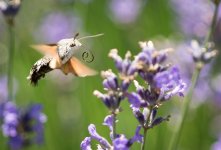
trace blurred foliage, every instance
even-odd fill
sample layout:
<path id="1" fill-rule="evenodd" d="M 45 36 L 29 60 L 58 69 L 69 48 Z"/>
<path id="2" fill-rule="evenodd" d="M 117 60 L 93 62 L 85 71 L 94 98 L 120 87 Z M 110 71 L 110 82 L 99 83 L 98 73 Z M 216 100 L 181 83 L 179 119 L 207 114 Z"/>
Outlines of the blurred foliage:
<path id="1" fill-rule="evenodd" d="M 108 128 L 102 126 L 103 119 L 109 112 L 102 103 L 92 94 L 95 89 L 102 90 L 102 80 L 100 76 L 84 78 L 78 78 L 70 76 L 67 77 L 61 73 L 53 72 L 40 81 L 37 87 L 32 87 L 29 83 L 26 78 L 33 63 L 42 56 L 28 46 L 39 42 L 33 36 L 43 17 L 52 12 L 59 11 L 70 12 L 79 16 L 82 20 L 82 31 L 79 31 L 81 36 L 100 33 L 104 33 L 103 37 L 87 40 L 82 43 L 91 50 L 95 56 L 94 62 L 89 65 L 98 71 L 105 70 L 110 68 L 114 70 L 114 65 L 111 59 L 107 58 L 109 50 L 116 47 L 122 57 L 128 49 L 135 55 L 140 49 L 137 41 L 148 40 L 161 36 L 168 37 L 179 30 L 174 27 L 174 14 L 167 0 L 148 0 L 143 6 L 140 14 L 135 22 L 129 25 L 121 25 L 113 22 L 109 16 L 110 14 L 108 6 L 110 0 L 91 0 L 87 2 L 83 2 L 79 0 L 73 1 L 61 2 L 61 0 L 46 0 L 42 1 L 36 0 L 23 0 L 21 9 L 15 21 L 16 44 L 14 76 L 18 83 L 18 90 L 16 96 L 16 103 L 21 106 L 26 105 L 31 102 L 43 103 L 44 111 L 48 118 L 45 128 L 45 144 L 42 146 L 33 146 L 27 149 L 38 150 L 59 150 L 63 149 L 67 150 L 76 149 L 80 149 L 80 144 L 84 137 L 89 136 L 87 128 L 90 123 L 96 124 L 98 132 L 106 137 L 110 137 Z M 208 150 L 210 146 L 215 140 L 211 131 L 212 116 L 216 113 L 212 107 L 206 103 L 194 110 L 191 110 L 182 135 L 180 149 L 197 150 L 195 149 Z M 167 149 L 176 122 L 171 122 L 175 120 L 172 115 L 172 119 L 169 123 L 165 123 L 153 129 L 148 134 L 147 149 Z M 122 103 L 123 111 L 118 117 L 117 133 L 125 133 L 129 138 L 133 135 L 137 124 L 136 120 L 128 106 L 128 102 L 126 100 Z M 2 16 L 1 18 L 0 42 L 1 54 L 7 57 L 7 29 Z M 164 105 L 160 111 L 160 114 L 172 114 L 173 107 L 179 111 L 182 104 L 182 100 L 177 99 Z M 1 62 L 1 75 L 5 75 L 7 70 L 6 61 Z M 0 135 L 0 149 L 6 149 L 6 140 Z M 138 149 L 140 145 L 136 144 L 131 149 Z"/>

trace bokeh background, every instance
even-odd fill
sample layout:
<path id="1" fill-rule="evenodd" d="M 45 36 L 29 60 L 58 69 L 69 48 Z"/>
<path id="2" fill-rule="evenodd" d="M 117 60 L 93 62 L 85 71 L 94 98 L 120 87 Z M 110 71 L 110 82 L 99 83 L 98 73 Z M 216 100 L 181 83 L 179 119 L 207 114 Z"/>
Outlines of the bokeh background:
<path id="1" fill-rule="evenodd" d="M 16 47 L 14 61 L 14 72 L 13 77 L 16 82 L 15 86 L 16 92 L 16 104 L 22 107 L 32 103 L 41 103 L 44 108 L 44 112 L 47 116 L 47 122 L 45 126 L 45 143 L 41 146 L 32 145 L 26 150 L 69 150 L 80 149 L 80 143 L 88 134 L 87 126 L 91 123 L 95 124 L 99 133 L 109 139 L 109 129 L 102 125 L 103 119 L 109 113 L 102 101 L 93 96 L 93 91 L 97 89 L 102 91 L 102 79 L 100 75 L 84 78 L 77 78 L 70 75 L 66 76 L 57 70 L 50 73 L 43 79 L 39 83 L 36 87 L 31 86 L 26 78 L 33 64 L 42 56 L 30 47 L 31 44 L 46 43 L 54 43 L 63 38 L 69 38 L 73 37 L 75 33 L 79 32 L 81 37 L 94 34 L 104 33 L 104 36 L 83 41 L 84 47 L 89 50 L 94 54 L 95 58 L 92 63 L 87 64 L 98 71 L 110 69 L 115 70 L 113 61 L 107 57 L 110 49 L 117 48 L 122 57 L 128 49 L 135 55 L 140 51 L 138 41 L 153 40 L 157 48 L 166 48 L 171 47 L 175 49 L 176 54 L 171 56 L 171 60 L 178 63 L 181 71 L 185 72 L 187 80 L 191 77 L 193 64 L 192 60 L 185 57 L 191 57 L 187 51 L 185 45 L 193 38 L 200 40 L 207 33 L 213 11 L 213 4 L 206 0 L 176 0 L 76 0 L 46 0 L 42 1 L 36 0 L 23 0 L 20 11 L 16 17 L 15 22 Z M 206 68 L 198 84 L 184 128 L 179 147 L 180 150 L 206 150 L 211 149 L 212 145 L 217 141 L 221 132 L 221 118 L 220 114 L 221 110 L 220 90 L 221 82 L 221 78 L 219 77 L 220 63 L 217 59 Z M 162 106 L 158 113 L 165 115 L 172 114 L 171 120 L 149 131 L 147 145 L 148 149 L 154 150 L 167 149 L 183 104 L 183 99 L 177 97 Z M 125 100 L 122 104 L 123 112 L 118 115 L 117 133 L 125 133 L 128 137 L 132 137 L 138 123 L 129 107 L 129 103 Z M 3 80 L 7 73 L 7 53 L 8 34 L 6 29 L 7 25 L 2 15 L 0 15 L 0 77 L 2 82 L 0 84 L 4 84 Z M 7 140 L 1 133 L 0 138 L 0 149 L 3 150 L 7 149 Z M 221 37 L 218 26 L 216 34 L 216 42 L 219 43 Z M 136 144 L 131 149 L 138 149 L 140 145 Z M 2 88 L 0 93 L 4 93 L 4 88 Z M 196 27 L 194 23 L 200 23 Z"/>

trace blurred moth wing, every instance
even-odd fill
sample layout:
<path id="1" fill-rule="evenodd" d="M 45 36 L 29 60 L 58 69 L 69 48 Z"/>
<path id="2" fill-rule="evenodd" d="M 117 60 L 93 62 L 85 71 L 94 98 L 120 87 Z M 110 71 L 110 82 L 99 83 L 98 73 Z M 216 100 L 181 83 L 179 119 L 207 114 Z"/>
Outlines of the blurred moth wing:
<path id="1" fill-rule="evenodd" d="M 32 48 L 38 51 L 42 54 L 45 55 L 49 55 L 56 56 L 57 54 L 57 47 L 58 49 L 57 44 L 40 44 L 38 45 L 31 45 Z"/>
<path id="2" fill-rule="evenodd" d="M 90 68 L 85 65 L 75 57 L 72 57 L 69 62 L 71 67 L 71 71 L 70 69 L 71 73 L 72 73 L 77 76 L 81 77 L 92 76 L 97 74 L 98 73 L 94 70 Z"/>

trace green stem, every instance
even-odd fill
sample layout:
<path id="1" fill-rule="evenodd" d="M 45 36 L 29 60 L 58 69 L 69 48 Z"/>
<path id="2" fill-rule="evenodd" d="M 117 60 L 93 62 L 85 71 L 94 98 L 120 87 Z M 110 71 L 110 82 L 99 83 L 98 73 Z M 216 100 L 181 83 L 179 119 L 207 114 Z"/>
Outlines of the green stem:
<path id="1" fill-rule="evenodd" d="M 142 143 L 141 146 L 141 150 L 145 150 L 146 139 L 147 133 L 147 129 L 144 129 L 144 135 L 143 133 L 144 138 Z"/>
<path id="2" fill-rule="evenodd" d="M 183 107 L 181 119 L 178 125 L 175 133 L 172 138 L 172 140 L 170 144 L 169 150 L 176 150 L 178 145 L 181 134 L 183 127 L 187 114 L 189 107 L 190 102 L 192 98 L 194 88 L 195 88 L 199 75 L 201 70 L 199 69 L 195 69 L 195 71 L 192 77 L 191 83 L 192 83 L 190 88 L 188 94 L 184 100 L 184 107 Z"/>
<path id="3" fill-rule="evenodd" d="M 143 137 L 144 135 L 143 143 L 141 145 L 141 150 L 144 150 L 145 148 L 147 135 L 147 129 L 144 129 L 144 132 Z"/>
<path id="4" fill-rule="evenodd" d="M 13 62 L 15 42 L 14 32 L 14 28 L 13 24 L 8 24 L 9 41 L 9 45 L 8 46 L 9 50 L 8 61 L 8 71 L 7 78 L 8 82 L 7 80 L 8 90 L 8 100 L 12 100 L 14 99 L 13 96 Z"/>
<path id="5" fill-rule="evenodd" d="M 206 38 L 205 39 L 204 44 L 206 47 L 207 43 L 208 42 L 212 39 L 213 33 L 214 33 L 217 22 L 217 18 L 218 12 L 219 8 L 218 10 L 219 6 L 219 3 L 215 4 L 215 9 L 214 14 L 212 20 L 211 26 L 208 33 Z"/>
<path id="6" fill-rule="evenodd" d="M 115 140 L 116 136 L 116 116 L 115 112 L 112 113 L 113 117 L 113 137 Z"/>
<path id="7" fill-rule="evenodd" d="M 149 107 L 149 114 L 148 114 L 146 122 L 143 127 L 144 129 L 144 136 L 143 134 L 144 138 L 143 141 L 141 145 L 141 150 L 144 150 L 145 148 L 146 143 L 147 131 L 149 129 L 150 117 L 152 113 L 153 107 L 151 107 L 153 106 Z"/>

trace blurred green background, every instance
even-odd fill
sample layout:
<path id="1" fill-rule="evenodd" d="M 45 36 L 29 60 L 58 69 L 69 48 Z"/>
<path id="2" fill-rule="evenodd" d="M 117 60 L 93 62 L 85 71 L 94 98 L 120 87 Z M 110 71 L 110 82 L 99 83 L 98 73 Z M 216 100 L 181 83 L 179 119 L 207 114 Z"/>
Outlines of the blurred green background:
<path id="1" fill-rule="evenodd" d="M 64 13 L 78 17 L 80 22 L 75 32 L 79 32 L 81 37 L 94 34 L 104 33 L 104 36 L 92 39 L 88 39 L 83 42 L 84 46 L 92 51 L 95 57 L 94 61 L 88 65 L 95 69 L 99 72 L 110 68 L 115 70 L 113 61 L 107 57 L 109 50 L 116 47 L 122 57 L 128 49 L 135 55 L 140 51 L 138 41 L 150 40 L 159 37 L 164 37 L 168 38 L 177 33 L 178 29 L 175 25 L 175 15 L 171 8 L 170 3 L 166 0 L 154 0 L 142 1 L 142 5 L 136 20 L 129 24 L 123 24 L 113 21 L 109 7 L 110 0 L 89 0 L 82 1 L 78 0 L 74 1 L 69 0 L 46 0 L 42 1 L 36 0 L 23 0 L 20 11 L 15 20 L 15 25 L 16 43 L 14 75 L 13 75 L 17 82 L 16 103 L 20 106 L 25 106 L 30 103 L 41 103 L 44 108 L 44 112 L 47 116 L 47 122 L 45 126 L 45 143 L 41 146 L 32 146 L 26 149 L 35 150 L 69 150 L 80 149 L 80 142 L 87 136 L 89 136 L 87 128 L 90 123 L 95 124 L 99 133 L 109 139 L 109 129 L 101 125 L 108 111 L 101 101 L 92 95 L 95 89 L 102 91 L 102 79 L 100 75 L 84 78 L 77 78 L 70 75 L 66 76 L 58 71 L 51 72 L 43 79 L 39 83 L 36 87 L 31 86 L 26 78 L 32 66 L 41 56 L 38 52 L 29 47 L 32 44 L 50 42 L 45 34 L 39 32 L 39 27 L 46 16 L 55 12 Z M 214 134 L 215 130 L 212 124 L 215 115 L 220 111 L 213 109 L 213 105 L 206 102 L 194 109 L 190 110 L 187 121 L 185 125 L 179 148 L 181 150 L 208 150 L 216 138 Z M 164 123 L 148 132 L 147 149 L 154 150 L 167 149 L 169 145 L 170 140 L 182 104 L 182 100 L 175 99 L 163 105 L 158 113 L 164 115 L 173 114 L 170 122 Z M 126 134 L 128 138 L 133 136 L 136 127 L 138 123 L 128 106 L 128 102 L 126 100 L 122 102 L 123 112 L 118 115 L 117 133 L 122 133 Z M 7 64 L 5 59 L 7 56 L 7 47 L 8 37 L 6 23 L 1 15 L 0 22 L 0 29 L 1 64 L 0 68 L 1 76 L 5 75 L 7 71 Z M 5 150 L 7 140 L 0 134 L 0 149 Z M 135 144 L 131 149 L 138 149 L 140 144 Z M 76 33 L 70 33 L 71 36 Z M 51 24 L 52 29 L 54 24 Z"/>

